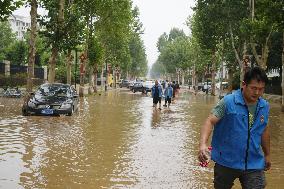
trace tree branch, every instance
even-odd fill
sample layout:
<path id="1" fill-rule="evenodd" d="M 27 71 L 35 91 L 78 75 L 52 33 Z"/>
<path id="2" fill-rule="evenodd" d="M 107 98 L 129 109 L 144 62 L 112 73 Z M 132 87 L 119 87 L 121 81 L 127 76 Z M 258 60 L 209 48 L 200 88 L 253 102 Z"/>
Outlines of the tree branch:
<path id="1" fill-rule="evenodd" d="M 238 62 L 240 69 L 242 65 L 242 62 L 241 61 L 238 53 L 235 46 L 233 33 L 231 23 L 229 25 L 230 34 L 231 38 L 231 42 L 233 50 L 234 50 L 235 56 Z"/>

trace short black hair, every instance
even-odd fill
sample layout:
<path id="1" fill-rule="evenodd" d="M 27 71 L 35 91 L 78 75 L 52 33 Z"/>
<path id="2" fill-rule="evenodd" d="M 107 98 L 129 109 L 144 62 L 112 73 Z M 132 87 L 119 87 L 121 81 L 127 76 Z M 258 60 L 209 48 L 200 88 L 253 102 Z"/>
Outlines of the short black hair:
<path id="1" fill-rule="evenodd" d="M 257 82 L 262 82 L 267 83 L 268 81 L 268 80 L 265 70 L 259 67 L 254 67 L 249 69 L 248 69 L 244 76 L 244 81 L 247 85 L 248 84 L 253 80 L 257 80 Z"/>

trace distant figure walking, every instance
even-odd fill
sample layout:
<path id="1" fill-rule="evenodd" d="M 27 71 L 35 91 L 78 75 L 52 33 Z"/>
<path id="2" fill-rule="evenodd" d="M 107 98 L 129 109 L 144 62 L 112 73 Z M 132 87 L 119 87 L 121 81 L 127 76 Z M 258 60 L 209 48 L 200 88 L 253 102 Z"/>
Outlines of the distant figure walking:
<path id="1" fill-rule="evenodd" d="M 168 108 L 170 106 L 172 97 L 173 97 L 173 89 L 171 85 L 172 84 L 168 84 L 168 88 L 167 86 L 164 93 L 165 98 L 165 102 L 164 107 L 167 107 L 167 102 L 168 104 Z"/>
<path id="2" fill-rule="evenodd" d="M 174 80 L 171 85 L 173 89 L 173 98 L 175 98 L 176 90 L 176 84 Z"/>
<path id="3" fill-rule="evenodd" d="M 162 94 L 163 94 L 161 85 L 159 84 L 157 80 L 156 79 L 155 84 L 152 88 L 152 93 L 153 103 L 153 107 L 157 108 L 155 107 L 157 107 L 157 103 L 159 103 L 159 108 L 161 111 L 161 102 Z"/>

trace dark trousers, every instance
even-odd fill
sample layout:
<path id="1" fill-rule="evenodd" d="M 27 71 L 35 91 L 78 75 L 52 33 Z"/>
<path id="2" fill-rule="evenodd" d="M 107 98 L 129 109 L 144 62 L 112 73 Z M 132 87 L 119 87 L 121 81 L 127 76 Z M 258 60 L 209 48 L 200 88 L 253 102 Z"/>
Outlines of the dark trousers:
<path id="1" fill-rule="evenodd" d="M 231 189 L 234 184 L 234 180 L 238 178 L 239 179 L 243 189 L 264 189 L 266 184 L 264 171 L 262 170 L 242 170 L 229 168 L 215 163 L 214 170 L 214 188 L 217 189 Z"/>

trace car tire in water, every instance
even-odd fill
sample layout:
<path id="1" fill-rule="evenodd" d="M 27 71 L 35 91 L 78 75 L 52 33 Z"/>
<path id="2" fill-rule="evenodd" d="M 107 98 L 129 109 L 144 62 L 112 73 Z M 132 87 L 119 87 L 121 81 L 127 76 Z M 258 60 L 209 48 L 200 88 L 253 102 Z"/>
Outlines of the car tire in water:
<path id="1" fill-rule="evenodd" d="M 68 116 L 72 116 L 74 112 L 74 107 L 73 105 L 71 111 L 66 115 Z"/>
<path id="2" fill-rule="evenodd" d="M 29 114 L 27 110 L 25 109 L 27 108 L 22 108 L 22 115 L 25 116 L 29 116 Z"/>

